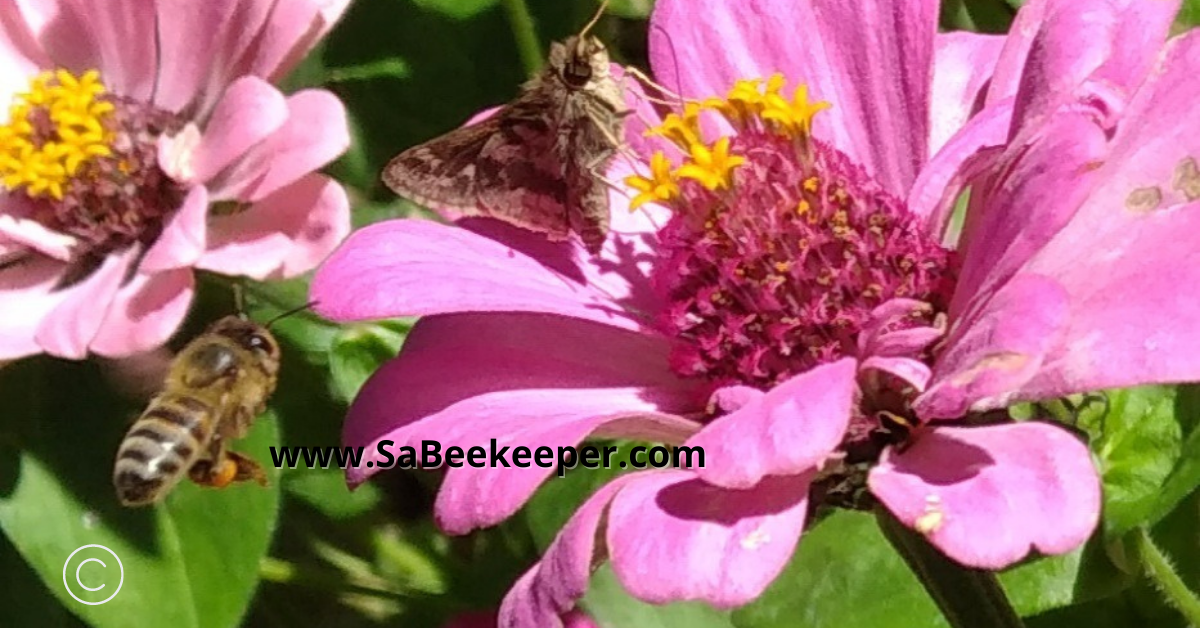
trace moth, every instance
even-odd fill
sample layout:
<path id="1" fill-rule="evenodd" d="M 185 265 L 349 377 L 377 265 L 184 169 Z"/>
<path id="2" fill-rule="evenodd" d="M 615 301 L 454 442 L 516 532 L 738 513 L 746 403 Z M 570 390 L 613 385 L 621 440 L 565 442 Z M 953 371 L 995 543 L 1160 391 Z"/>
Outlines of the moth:
<path id="1" fill-rule="evenodd" d="M 596 255 L 607 238 L 610 217 L 607 188 L 600 175 L 618 150 L 624 119 L 629 114 L 621 87 L 610 71 L 609 53 L 601 41 L 586 34 L 599 17 L 600 12 L 579 34 L 552 44 L 546 68 L 523 85 L 517 97 L 488 118 L 450 132 L 400 153 L 386 165 L 381 179 L 394 193 L 429 207 L 491 217 L 546 235 L 550 240 L 564 240 L 577 233 L 587 250 Z"/>

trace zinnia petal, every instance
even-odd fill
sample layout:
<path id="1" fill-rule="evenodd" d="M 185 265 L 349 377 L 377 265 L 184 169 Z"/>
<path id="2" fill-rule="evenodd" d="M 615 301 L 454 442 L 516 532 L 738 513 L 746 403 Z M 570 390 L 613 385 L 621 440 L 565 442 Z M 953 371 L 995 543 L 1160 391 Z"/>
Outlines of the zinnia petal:
<path id="1" fill-rule="evenodd" d="M 810 476 L 804 475 L 769 478 L 750 490 L 732 490 L 711 486 L 685 471 L 667 471 L 642 475 L 636 481 L 627 483 L 613 499 L 608 516 L 607 544 L 612 567 L 626 589 L 638 598 L 653 603 L 700 599 L 721 608 L 745 604 L 759 596 L 781 571 L 794 552 L 806 519 Z"/>
<path id="2" fill-rule="evenodd" d="M 799 3 L 788 0 L 714 0 L 699 11 L 692 0 L 660 0 L 655 7 L 650 28 L 650 59 L 657 78 L 687 97 L 700 98 L 723 92 L 738 79 L 763 78 L 782 71 L 790 84 L 807 83 L 814 97 L 832 102 L 835 107 L 815 120 L 814 135 L 830 141 L 868 169 L 893 194 L 905 194 L 928 155 L 930 87 L 937 16 L 936 0 L 875 0 L 853 3 Z"/>
<path id="3" fill-rule="evenodd" d="M 869 475 L 869 488 L 900 521 L 927 535 L 930 542 L 961 564 L 984 569 L 1002 569 L 1021 560 L 1033 549 L 1049 555 L 1070 551 L 1085 541 L 1097 525 L 1100 511 L 1100 483 L 1086 446 L 1064 429 L 1043 423 L 1031 422 L 980 428 L 937 428 L 921 435 L 904 451 L 889 450 Z"/>
<path id="4" fill-rule="evenodd" d="M 320 302 L 315 309 L 331 319 L 343 321 L 458 312 L 536 312 L 590 320 L 625 329 L 641 330 L 643 323 L 606 295 L 571 276 L 571 268 L 556 269 L 494 240 L 464 230 L 423 220 L 394 220 L 371 225 L 352 234 L 317 271 L 310 293 Z"/>
<path id="5" fill-rule="evenodd" d="M 349 200 L 344 189 L 336 182 L 321 174 L 310 174 L 301 180 L 234 214 L 211 217 L 208 248 L 195 265 L 199 268 L 229 275 L 241 275 L 260 279 L 292 277 L 312 269 L 321 261 L 348 235 L 351 226 Z"/>
<path id="6" fill-rule="evenodd" d="M 191 269 L 178 269 L 154 274 L 137 274 L 131 281 L 120 288 L 91 346 L 95 353 L 108 356 L 122 356 L 149 351 L 166 343 L 183 321 L 191 304 L 194 291 L 194 277 Z"/>
<path id="7" fill-rule="evenodd" d="M 750 400 L 737 410 L 716 419 L 685 444 L 701 448 L 706 458 L 705 466 L 694 470 L 697 476 L 714 485 L 729 488 L 749 488 L 761 482 L 766 476 L 797 475 L 818 468 L 840 443 L 848 427 L 856 389 L 856 362 L 852 359 L 845 359 L 820 366 L 792 378 L 770 389 L 765 395 Z"/>

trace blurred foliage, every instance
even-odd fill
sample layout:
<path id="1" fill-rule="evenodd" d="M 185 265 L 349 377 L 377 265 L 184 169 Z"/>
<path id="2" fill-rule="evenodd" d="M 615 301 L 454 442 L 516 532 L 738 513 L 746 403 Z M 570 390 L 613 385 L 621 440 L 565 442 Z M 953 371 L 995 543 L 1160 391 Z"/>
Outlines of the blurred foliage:
<path id="1" fill-rule="evenodd" d="M 183 484 L 159 507 L 131 511 L 117 507 L 110 481 L 113 456 L 129 421 L 143 409 L 146 396 L 119 392 L 112 364 L 30 359 L 0 370 L 0 574 L 0 626 L 245 626 L 436 627 L 462 611 L 494 609 L 511 583 L 532 564 L 577 506 L 618 471 L 575 472 L 544 485 L 523 512 L 498 527 L 454 539 L 440 535 L 430 517 L 439 474 L 390 471 L 349 492 L 340 469 L 271 469 L 271 487 L 239 486 L 217 492 Z M 1031 628 L 1183 626 L 1142 574 L 1133 537 L 1144 533 L 1154 540 L 1193 590 L 1200 589 L 1200 408 L 1197 388 L 1155 387 L 1107 393 L 1102 403 L 1073 402 L 1024 410 L 1063 421 L 1090 440 L 1105 481 L 1104 532 L 1078 551 L 1051 559 L 1034 559 L 1003 574 L 1002 584 Z M 511 98 L 525 77 L 505 0 L 354 0 L 343 21 L 286 82 L 289 90 L 318 85 L 333 90 L 348 105 L 355 139 L 349 153 L 328 169 L 351 191 L 357 226 L 421 211 L 383 190 L 377 172 L 394 153 L 460 125 L 473 113 Z M 765 628 L 773 626 L 942 626 L 945 621 L 867 515 L 844 512 L 821 518 L 803 539 L 793 560 L 761 599 L 731 613 L 696 604 L 650 605 L 629 598 L 610 569 L 600 568 L 582 605 L 606 628 Z M 285 355 L 279 391 L 239 450 L 269 464 L 268 445 L 323 446 L 338 444 L 347 405 L 369 375 L 399 350 L 411 320 L 336 327 L 305 311 L 275 324 Z M 122 557 L 126 576 L 120 595 L 104 606 L 87 606 L 71 600 L 63 589 L 63 562 L 76 546 L 103 543 Z M 653 0 L 613 0 L 597 29 L 619 61 L 644 65 L 647 16 Z M 1005 31 L 1021 0 L 947 0 L 941 14 L 943 28 Z M 578 30 L 596 10 L 591 1 L 529 0 L 539 47 Z M 247 284 L 249 316 L 262 321 L 307 301 L 307 282 Z M 196 308 L 175 346 L 233 308 L 230 284 L 206 278 Z M 1200 0 L 1186 0 L 1180 25 L 1200 22 Z"/>

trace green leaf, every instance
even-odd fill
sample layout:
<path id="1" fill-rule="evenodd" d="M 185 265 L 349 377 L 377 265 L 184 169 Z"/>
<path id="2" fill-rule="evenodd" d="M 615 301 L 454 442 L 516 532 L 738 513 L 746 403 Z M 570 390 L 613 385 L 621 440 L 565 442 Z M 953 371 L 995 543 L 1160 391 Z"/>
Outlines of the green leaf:
<path id="1" fill-rule="evenodd" d="M 342 520 L 364 515 L 380 504 L 382 497 L 377 485 L 370 483 L 364 484 L 354 491 L 347 489 L 344 472 L 340 469 L 329 469 L 306 469 L 301 472 L 285 474 L 283 485 L 286 492 L 333 519 Z"/>
<path id="2" fill-rule="evenodd" d="M 1016 12 L 1016 8 L 1004 0 L 947 0 L 941 4 L 940 20 L 942 25 L 951 29 L 962 29 L 982 32 L 999 33 L 1006 32 Z"/>
<path id="3" fill-rule="evenodd" d="M 606 565 L 593 574 L 589 590 L 581 602 L 583 609 L 604 628 L 732 628 L 729 611 L 720 611 L 702 603 L 694 602 L 659 605 L 648 604 L 630 596 L 621 585 L 611 568 Z"/>
<path id="4" fill-rule="evenodd" d="M 803 626 L 807 628 L 866 626 L 877 628 L 922 626 L 927 627 L 948 625 L 903 560 L 884 539 L 873 517 L 869 513 L 838 511 L 823 519 L 805 533 L 792 560 L 784 571 L 758 600 L 734 612 L 734 624 L 740 628 L 761 628 L 789 626 Z"/>
<path id="5" fill-rule="evenodd" d="M 608 6 L 607 13 L 625 18 L 634 19 L 643 19 L 649 16 L 654 4 L 654 0 L 612 0 Z"/>
<path id="6" fill-rule="evenodd" d="M 1177 16 L 1175 26 L 1175 32 L 1181 32 L 1200 25 L 1200 0 L 1184 0 L 1181 8 Z"/>
<path id="7" fill-rule="evenodd" d="M 67 609 L 95 627 L 171 626 L 175 628 L 236 626 L 245 612 L 257 583 L 258 563 L 265 554 L 274 528 L 279 498 L 277 474 L 267 466 L 272 488 L 244 484 L 219 491 L 182 484 L 160 506 L 144 509 L 125 509 L 117 503 L 111 482 L 113 456 L 129 422 L 141 408 L 112 396 L 98 366 L 33 358 L 0 370 L 0 397 L 6 401 L 0 420 L 0 434 L 16 447 L 4 447 L 2 466 L 15 471 L 0 493 L 0 529 L 49 590 Z M 275 421 L 261 416 L 251 434 L 234 448 L 263 462 L 267 447 L 277 441 Z M 64 563 L 78 547 L 101 544 L 120 558 L 120 569 L 109 555 L 92 548 L 78 553 L 68 568 L 68 584 L 75 585 L 73 569 L 80 569 L 80 583 L 106 587 L 92 594 L 77 587 L 72 589 L 84 601 L 98 601 L 115 592 L 110 602 L 88 606 L 71 598 L 64 586 Z M 105 562 L 80 565 L 91 558 Z"/>
<path id="8" fill-rule="evenodd" d="M 496 5 L 499 0 L 412 0 L 413 4 L 421 8 L 440 13 L 454 19 L 463 19 L 472 17 Z"/>
<path id="9" fill-rule="evenodd" d="M 352 400 L 369 377 L 386 361 L 396 356 L 410 326 L 404 323 L 386 323 L 382 324 L 361 324 L 344 328 L 334 337 L 330 355 L 330 367 L 335 392 L 340 399 L 347 403 Z"/>
<path id="10" fill-rule="evenodd" d="M 1093 435 L 1092 448 L 1098 457 L 1104 485 L 1104 520 L 1106 536 L 1111 540 L 1144 523 L 1152 523 L 1165 514 L 1161 503 L 1163 487 L 1181 462 L 1183 451 L 1183 421 L 1189 421 L 1197 406 L 1191 394 L 1181 394 L 1178 388 L 1167 386 L 1150 386 L 1139 388 L 1109 391 L 1107 403 L 1092 403 L 1080 410 L 1079 425 Z M 1183 481 L 1197 479 L 1185 469 Z"/>

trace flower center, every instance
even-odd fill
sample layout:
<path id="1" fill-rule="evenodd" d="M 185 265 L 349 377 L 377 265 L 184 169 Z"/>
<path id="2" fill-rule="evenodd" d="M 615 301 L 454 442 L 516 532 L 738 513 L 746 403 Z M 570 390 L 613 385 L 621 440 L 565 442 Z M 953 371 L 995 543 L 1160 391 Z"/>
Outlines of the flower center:
<path id="1" fill-rule="evenodd" d="M 8 122 L 0 127 L 0 183 L 9 193 L 25 195 L 31 202 L 31 218 L 51 229 L 78 238 L 84 255 L 100 256 L 138 242 L 148 243 L 160 234 L 165 217 L 178 206 L 183 192 L 157 165 L 157 136 L 180 129 L 182 125 L 174 114 L 109 93 L 95 70 L 77 76 L 63 69 L 40 74 L 32 80 L 27 91 L 14 97 L 9 109 Z"/>
<path id="2" fill-rule="evenodd" d="M 683 153 L 675 165 L 662 151 L 652 156 L 649 176 L 632 176 L 627 182 L 640 192 L 633 205 L 654 201 L 671 208 L 673 216 L 659 234 L 661 248 L 653 279 L 669 303 L 660 320 L 664 332 L 678 340 L 671 366 L 682 375 L 704 378 L 719 386 L 739 384 L 766 389 L 819 364 L 858 353 L 858 337 L 877 306 L 899 296 L 930 303 L 933 307 L 911 320 L 911 326 L 930 324 L 934 313 L 943 310 L 950 291 L 949 254 L 899 200 L 880 187 L 864 169 L 838 150 L 810 136 L 812 118 L 828 104 L 810 102 L 802 85 L 790 100 L 782 95 L 783 79 L 778 75 L 766 81 L 739 81 L 725 98 L 689 104 L 650 133 L 667 138 Z M 699 120 L 710 112 L 737 132 L 706 144 Z"/>

